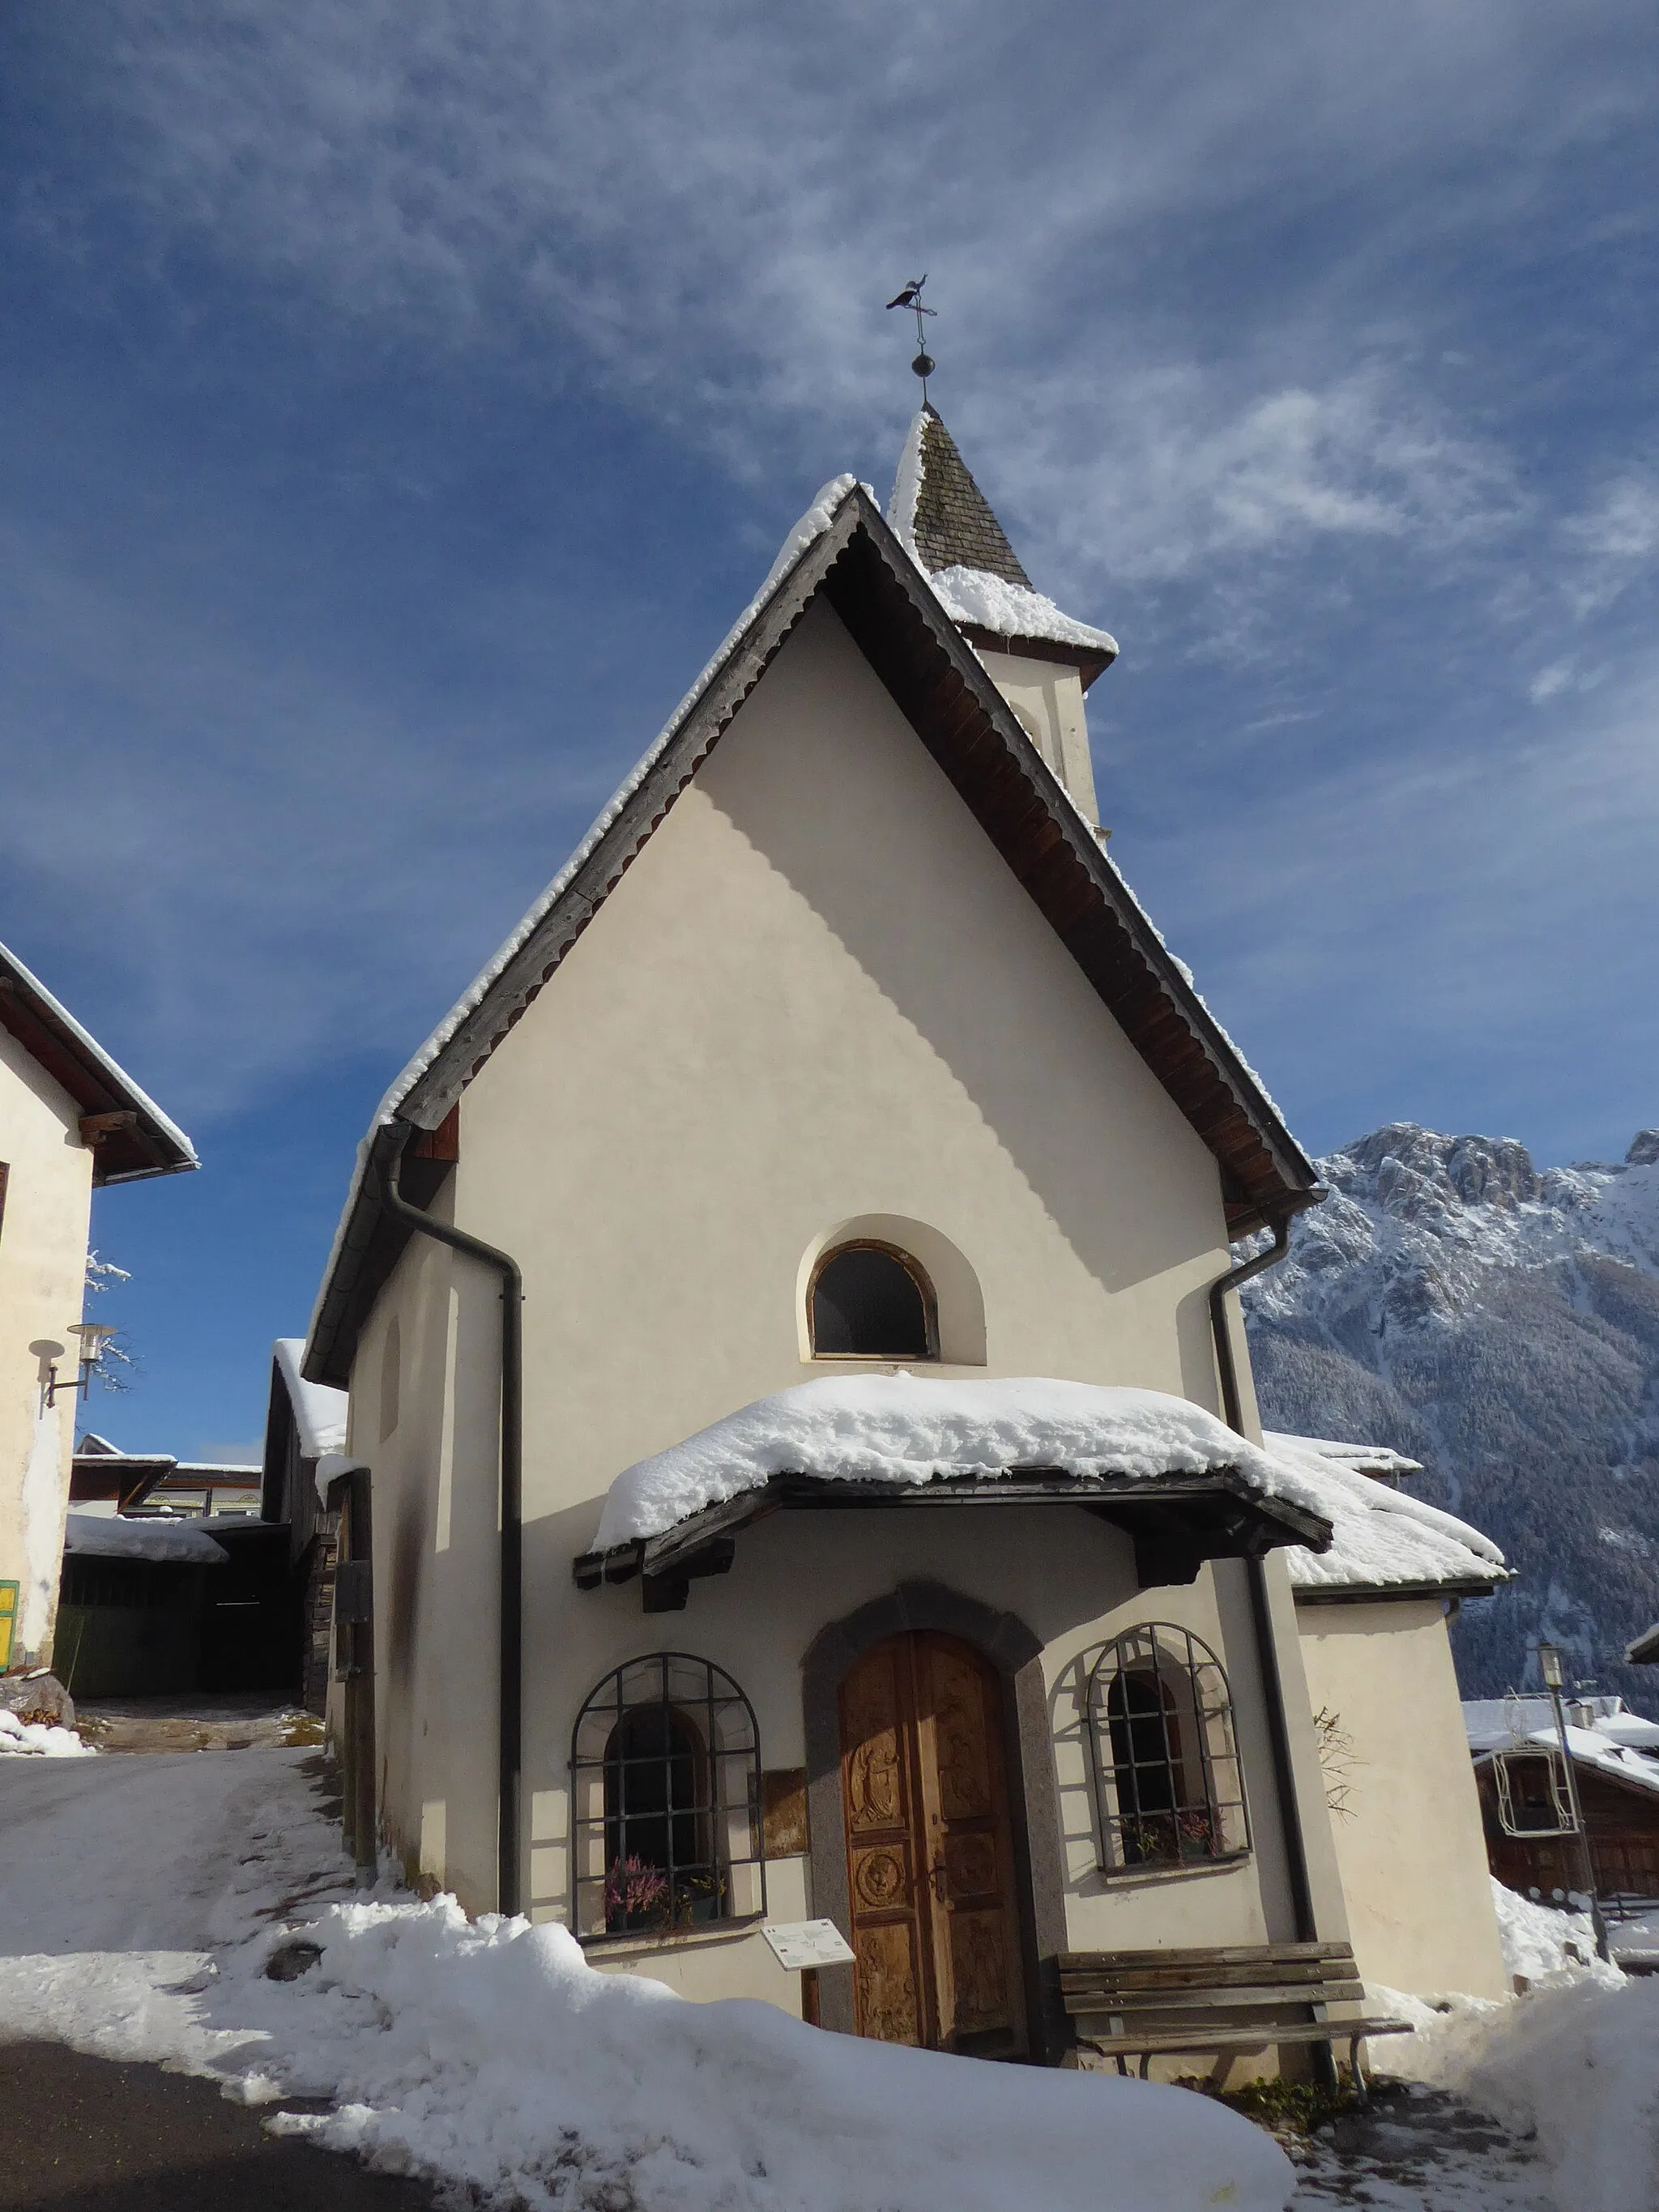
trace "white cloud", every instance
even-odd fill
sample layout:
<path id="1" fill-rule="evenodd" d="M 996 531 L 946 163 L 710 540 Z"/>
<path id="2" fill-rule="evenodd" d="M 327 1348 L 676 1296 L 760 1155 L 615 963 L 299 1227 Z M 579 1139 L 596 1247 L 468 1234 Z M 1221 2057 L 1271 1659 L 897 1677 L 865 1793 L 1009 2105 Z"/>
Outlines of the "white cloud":
<path id="1" fill-rule="evenodd" d="M 1589 697 L 1565 688 L 1540 705 L 1547 721 L 1499 725 L 1460 752 L 1433 726 L 1382 750 L 1368 746 L 1305 783 L 1281 777 L 1218 811 L 1173 822 L 1165 836 L 1127 842 L 1122 859 L 1224 1019 L 1236 1022 L 1246 1052 L 1278 1074 L 1279 1095 L 1394 1096 L 1404 1112 L 1429 1089 L 1437 1060 L 1456 1063 L 1465 1091 L 1479 1088 L 1478 1064 L 1520 1053 L 1527 1065 L 1524 1094 L 1538 1106 L 1556 1090 L 1582 1088 L 1586 1066 L 1610 1067 L 1619 1031 L 1627 1028 L 1651 1082 L 1651 950 L 1659 918 L 1653 854 L 1659 847 L 1659 661 L 1651 659 Z M 1600 1110 L 1596 1099 L 1580 1099 L 1580 1121 Z"/>

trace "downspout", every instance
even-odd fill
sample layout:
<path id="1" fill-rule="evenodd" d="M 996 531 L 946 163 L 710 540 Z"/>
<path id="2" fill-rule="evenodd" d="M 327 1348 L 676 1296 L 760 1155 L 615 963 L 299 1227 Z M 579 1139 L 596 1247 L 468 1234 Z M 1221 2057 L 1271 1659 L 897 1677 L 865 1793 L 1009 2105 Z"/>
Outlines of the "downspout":
<path id="1" fill-rule="evenodd" d="M 404 1197 L 398 1186 L 402 1157 L 416 1130 L 404 1123 L 391 1155 L 379 1168 L 377 1196 L 382 1211 L 390 1218 L 487 1266 L 501 1277 L 501 1308 L 500 1371 L 500 1503 L 498 1705 L 498 1911 L 509 1916 L 520 1911 L 520 1848 L 522 1744 L 522 1275 L 512 1256 L 456 1228 L 433 1219 Z"/>
<path id="2" fill-rule="evenodd" d="M 1312 1942 L 1320 1940 L 1294 1776 L 1281 1673 L 1271 1620 L 1265 1560 L 1254 1555 L 1246 1561 L 1251 1612 L 1273 1765 L 1276 1791 L 1297 1942 Z M 1281 1261 L 1288 1253 L 1291 1216 L 1285 1212 L 1273 1223 L 1273 1243 L 1267 1250 L 1229 1271 L 1212 1284 L 1209 1292 L 1210 1314 L 1225 1421 L 1235 1431 L 1243 1436 L 1243 1403 L 1226 1306 L 1228 1294 Z"/>

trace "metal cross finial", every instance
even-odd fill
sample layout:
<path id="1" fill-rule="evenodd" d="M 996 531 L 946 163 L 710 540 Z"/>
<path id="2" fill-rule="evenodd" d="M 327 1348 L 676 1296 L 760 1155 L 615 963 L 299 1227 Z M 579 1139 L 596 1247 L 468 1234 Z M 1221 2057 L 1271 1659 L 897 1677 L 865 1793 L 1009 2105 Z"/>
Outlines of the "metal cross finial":
<path id="1" fill-rule="evenodd" d="M 924 407 L 927 404 L 927 381 L 937 365 L 926 351 L 922 318 L 936 316 L 937 311 L 923 305 L 921 295 L 927 278 L 925 272 L 923 277 L 908 282 L 896 297 L 886 303 L 887 308 L 908 308 L 915 314 L 918 351 L 911 365 L 914 372 L 921 380 Z"/>

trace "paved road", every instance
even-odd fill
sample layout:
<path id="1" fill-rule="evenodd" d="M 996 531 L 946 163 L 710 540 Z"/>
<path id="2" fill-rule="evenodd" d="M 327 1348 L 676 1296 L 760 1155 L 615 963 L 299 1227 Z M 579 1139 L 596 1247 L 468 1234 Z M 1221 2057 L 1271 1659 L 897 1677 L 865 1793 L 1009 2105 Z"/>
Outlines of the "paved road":
<path id="1" fill-rule="evenodd" d="M 51 2044 L 0 2045 L 0 2212 L 433 2212 L 439 2200 L 422 2183 L 369 2172 L 354 2160 L 264 2131 L 259 2112 L 226 2100 L 211 2081 L 168 2073 L 155 2066 L 112 2063 Z"/>

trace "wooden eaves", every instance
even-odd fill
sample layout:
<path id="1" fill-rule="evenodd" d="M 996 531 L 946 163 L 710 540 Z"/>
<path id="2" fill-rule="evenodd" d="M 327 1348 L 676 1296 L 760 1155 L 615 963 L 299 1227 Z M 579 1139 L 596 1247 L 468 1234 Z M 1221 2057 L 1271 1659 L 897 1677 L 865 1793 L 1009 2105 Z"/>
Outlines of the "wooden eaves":
<path id="1" fill-rule="evenodd" d="M 441 1042 L 372 1136 L 309 1335 L 306 1378 L 345 1388 L 356 1337 L 409 1233 L 381 1215 L 372 1197 L 377 1169 L 404 1141 L 398 1121 L 438 1139 L 468 1085 L 555 975 L 592 917 L 684 792 L 806 611 L 820 593 L 829 601 L 927 748 L 1218 1164 L 1228 1235 L 1236 1239 L 1322 1199 L 1316 1175 L 1269 1098 L 1207 1010 L 923 575 L 864 489 L 854 486 L 739 632 L 695 702 L 664 737 L 604 831 L 544 913 Z"/>
<path id="2" fill-rule="evenodd" d="M 1440 1599 L 1491 1596 L 1504 1583 L 1516 1577 L 1498 1571 L 1490 1576 L 1391 1583 L 1308 1585 L 1293 1587 L 1292 1596 L 1297 1606 L 1324 1605 L 1430 1598 Z"/>
<path id="3" fill-rule="evenodd" d="M 780 1510 L 955 1510 L 1064 1506 L 1108 1522 L 1132 1537 L 1138 1578 L 1144 1588 L 1191 1583 L 1209 1559 L 1259 1557 L 1273 1547 L 1295 1543 L 1323 1551 L 1332 1540 L 1329 1522 L 1287 1500 L 1264 1496 L 1232 1468 L 1197 1474 L 1082 1476 L 1039 1468 L 994 1475 L 940 1475 L 920 1486 L 786 1473 L 688 1516 L 660 1534 L 579 1555 L 573 1562 L 573 1579 L 584 1590 L 640 1579 L 646 1613 L 683 1610 L 691 1581 L 724 1573 L 735 1563 L 737 1534 Z"/>
<path id="4" fill-rule="evenodd" d="M 93 1153 L 93 1182 L 99 1186 L 193 1170 L 199 1164 L 190 1142 L 14 955 L 0 945 L 0 1029 L 6 1030 L 78 1108 L 78 1133 Z"/>

